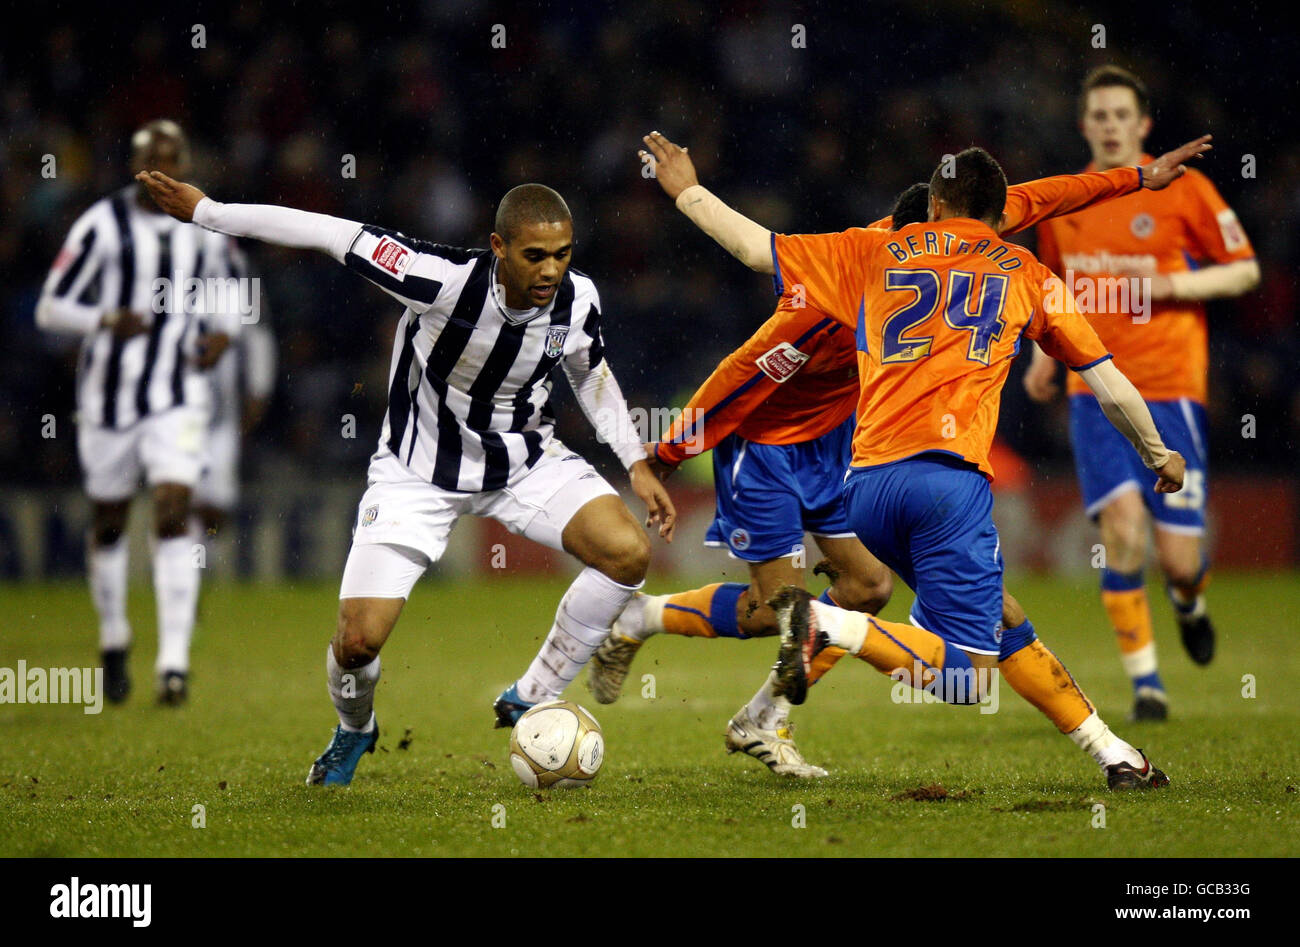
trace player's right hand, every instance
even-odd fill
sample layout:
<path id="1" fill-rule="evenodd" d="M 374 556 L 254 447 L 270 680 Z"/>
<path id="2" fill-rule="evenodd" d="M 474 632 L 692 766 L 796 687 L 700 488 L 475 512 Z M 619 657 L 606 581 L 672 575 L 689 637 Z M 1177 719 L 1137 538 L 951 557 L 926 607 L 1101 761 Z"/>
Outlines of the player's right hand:
<path id="1" fill-rule="evenodd" d="M 1023 384 L 1030 398 L 1036 402 L 1043 403 L 1051 401 L 1057 393 L 1058 387 L 1055 381 L 1056 369 L 1056 362 L 1049 360 L 1034 360 L 1027 369 L 1023 377 Z"/>
<path id="2" fill-rule="evenodd" d="M 127 340 L 148 330 L 150 323 L 146 317 L 128 309 L 117 309 L 106 314 L 101 321 L 101 326 L 110 329 L 115 339 Z"/>
<path id="3" fill-rule="evenodd" d="M 1155 190 L 1163 189 L 1187 172 L 1184 163 L 1194 158 L 1199 158 L 1213 147 L 1209 143 L 1213 135 L 1206 134 L 1164 154 L 1149 164 L 1142 167 L 1143 187 Z"/>
<path id="4" fill-rule="evenodd" d="M 1182 489 L 1185 475 L 1185 460 L 1180 453 L 1171 450 L 1169 458 L 1163 466 L 1157 469 L 1159 478 L 1155 486 L 1156 493 L 1174 493 Z"/>
<path id="5" fill-rule="evenodd" d="M 686 149 L 671 142 L 658 132 L 654 131 L 642 139 L 651 151 L 640 150 L 637 155 L 645 162 L 650 162 L 655 177 L 667 195 L 674 200 L 685 189 L 699 183 L 695 169 Z"/>
<path id="6" fill-rule="evenodd" d="M 140 171 L 135 178 L 145 187 L 158 207 L 166 213 L 184 222 L 192 222 L 194 211 L 198 203 L 205 197 L 204 193 L 192 185 L 176 181 L 161 172 L 153 171 Z"/>

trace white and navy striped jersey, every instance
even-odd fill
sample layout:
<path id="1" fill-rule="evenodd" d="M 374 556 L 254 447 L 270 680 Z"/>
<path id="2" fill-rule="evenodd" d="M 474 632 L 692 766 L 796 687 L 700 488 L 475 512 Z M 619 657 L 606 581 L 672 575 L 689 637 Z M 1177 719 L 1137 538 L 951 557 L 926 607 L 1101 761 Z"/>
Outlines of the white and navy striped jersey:
<path id="1" fill-rule="evenodd" d="M 490 250 L 466 250 L 412 239 L 395 232 L 365 224 L 353 240 L 342 262 L 398 299 L 407 307 L 398 325 L 390 368 L 388 408 L 380 437 L 379 452 L 391 451 L 416 475 L 443 489 L 467 492 L 491 491 L 511 485 L 537 462 L 552 435 L 554 420 L 550 406 L 551 374 L 556 365 L 583 376 L 603 361 L 599 297 L 592 279 L 570 267 L 549 304 L 520 312 L 506 309 L 494 289 L 496 257 Z"/>
<path id="2" fill-rule="evenodd" d="M 134 184 L 97 201 L 75 223 L 45 283 L 36 312 L 37 323 L 48 330 L 78 332 L 84 336 L 78 367 L 77 404 L 79 423 L 117 429 L 127 428 L 144 417 L 180 405 L 209 406 L 210 384 L 194 363 L 196 340 L 203 331 L 238 332 L 240 308 L 248 292 L 245 263 L 233 239 L 140 207 Z M 127 308 L 149 319 L 149 330 L 124 341 L 99 324 L 105 313 Z M 167 280 L 167 292 L 158 280 Z"/>

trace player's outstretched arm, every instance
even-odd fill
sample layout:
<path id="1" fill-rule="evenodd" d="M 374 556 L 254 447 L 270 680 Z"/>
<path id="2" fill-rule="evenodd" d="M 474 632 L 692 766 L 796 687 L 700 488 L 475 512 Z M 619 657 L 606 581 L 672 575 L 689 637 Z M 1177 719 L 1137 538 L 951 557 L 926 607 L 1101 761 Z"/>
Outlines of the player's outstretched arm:
<path id="1" fill-rule="evenodd" d="M 287 247 L 317 250 L 328 254 L 341 263 L 362 227 L 362 223 L 275 205 L 225 204 L 214 201 L 193 185 L 176 181 L 158 171 L 143 171 L 136 175 L 160 209 L 179 220 L 196 223 L 208 229 L 238 237 L 247 237 Z"/>
<path id="2" fill-rule="evenodd" d="M 1154 190 L 1161 190 L 1183 175 L 1187 172 L 1186 162 L 1204 157 L 1204 153 L 1212 149 L 1211 141 L 1212 135 L 1206 134 L 1164 154 L 1149 164 L 1141 167 L 1143 187 Z"/>
<path id="3" fill-rule="evenodd" d="M 1174 493 L 1183 487 L 1185 460 L 1177 451 L 1171 451 L 1164 445 L 1145 402 L 1136 388 L 1114 364 L 1113 360 L 1109 359 L 1079 372 L 1080 377 L 1091 389 L 1108 419 L 1136 448 L 1148 468 L 1158 473 L 1159 477 L 1155 489 L 1161 493 Z"/>
<path id="4" fill-rule="evenodd" d="M 643 162 L 651 162 L 656 180 L 681 211 L 725 249 L 752 270 L 768 274 L 775 273 L 771 253 L 771 232 L 733 209 L 699 184 L 695 169 L 686 149 L 673 143 L 656 131 L 642 138 L 650 152 L 644 150 L 637 152 Z"/>

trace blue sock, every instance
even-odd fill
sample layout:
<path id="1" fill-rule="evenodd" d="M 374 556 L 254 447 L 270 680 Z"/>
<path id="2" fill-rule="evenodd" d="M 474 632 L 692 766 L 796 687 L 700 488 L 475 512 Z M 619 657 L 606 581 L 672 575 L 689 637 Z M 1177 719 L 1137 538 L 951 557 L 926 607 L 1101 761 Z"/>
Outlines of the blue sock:
<path id="1" fill-rule="evenodd" d="M 1117 592 L 1138 590 L 1144 586 L 1144 571 L 1140 569 L 1132 573 L 1124 573 L 1109 569 L 1103 569 L 1101 577 L 1101 588 L 1105 591 L 1113 591 Z"/>
<path id="2" fill-rule="evenodd" d="M 979 702 L 973 665 L 968 654 L 964 651 L 945 641 L 944 668 L 935 670 L 938 676 L 937 685 L 930 685 L 944 702 L 963 705 L 975 704 Z"/>
<path id="3" fill-rule="evenodd" d="M 750 637 L 739 629 L 736 614 L 737 602 L 749 587 L 747 584 L 735 583 L 724 583 L 715 591 L 710 605 L 709 622 L 718 636 L 744 639 Z"/>
<path id="4" fill-rule="evenodd" d="M 999 661 L 1003 661 L 1032 643 L 1036 638 L 1036 632 L 1031 622 L 1027 619 L 1015 628 L 1004 629 L 1000 646 Z"/>
<path id="5" fill-rule="evenodd" d="M 830 594 L 830 590 L 829 587 L 818 594 L 817 601 L 835 607 L 840 607 L 837 602 L 834 601 Z"/>

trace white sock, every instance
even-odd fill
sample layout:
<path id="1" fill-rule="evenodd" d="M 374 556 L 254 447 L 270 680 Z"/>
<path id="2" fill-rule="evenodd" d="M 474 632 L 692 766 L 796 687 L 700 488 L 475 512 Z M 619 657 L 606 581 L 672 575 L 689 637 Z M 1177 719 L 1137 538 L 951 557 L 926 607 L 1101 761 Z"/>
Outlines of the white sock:
<path id="1" fill-rule="evenodd" d="M 665 604 L 670 596 L 654 596 L 635 594 L 617 619 L 617 627 L 620 634 L 629 639 L 643 642 L 653 635 L 664 631 L 662 618 Z"/>
<path id="2" fill-rule="evenodd" d="M 200 579 L 200 569 L 195 565 L 192 539 L 187 535 L 156 540 L 153 552 L 153 566 L 159 630 L 159 647 L 156 669 L 160 674 L 166 671 L 188 672 L 190 646 L 193 632 Z"/>
<path id="3" fill-rule="evenodd" d="M 776 674 L 772 671 L 763 685 L 750 701 L 747 706 L 750 716 L 759 727 L 770 730 L 778 729 L 787 723 L 791 706 L 787 698 L 775 695 Z"/>
<path id="4" fill-rule="evenodd" d="M 1069 734 L 1070 739 L 1081 749 L 1090 755 L 1103 768 L 1121 762 L 1127 762 L 1140 768 L 1143 764 L 1142 755 L 1131 745 L 1114 735 L 1095 711 L 1076 729 Z"/>
<path id="5" fill-rule="evenodd" d="M 92 541 L 88 546 L 88 572 L 93 601 L 100 620 L 99 643 L 101 650 L 124 649 L 131 643 L 131 632 L 126 613 L 128 578 L 128 543 L 124 534 L 113 546 L 96 547 Z"/>
<path id="6" fill-rule="evenodd" d="M 869 630 L 868 616 L 860 612 L 849 611 L 815 600 L 809 603 L 816 617 L 819 628 L 827 633 L 831 645 L 842 648 L 852 655 L 856 655 L 861 652 Z"/>
<path id="7" fill-rule="evenodd" d="M 381 664 L 379 655 L 367 664 L 357 668 L 345 669 L 336 661 L 331 643 L 327 648 L 327 672 L 328 690 L 344 730 L 356 732 L 370 732 L 375 726 L 373 707 L 374 690 L 381 673 Z"/>
<path id="8" fill-rule="evenodd" d="M 532 704 L 557 698 L 574 678 L 607 636 L 614 621 L 624 609 L 638 588 L 621 585 L 593 568 L 587 567 L 578 576 L 566 592 L 557 610 L 555 621 L 542 647 L 524 675 L 516 683 L 517 691 L 522 700 Z"/>

